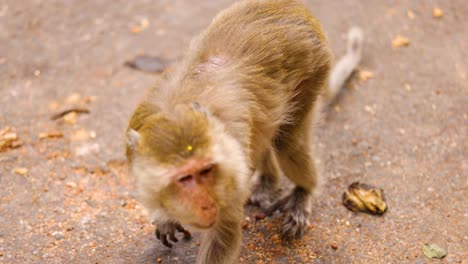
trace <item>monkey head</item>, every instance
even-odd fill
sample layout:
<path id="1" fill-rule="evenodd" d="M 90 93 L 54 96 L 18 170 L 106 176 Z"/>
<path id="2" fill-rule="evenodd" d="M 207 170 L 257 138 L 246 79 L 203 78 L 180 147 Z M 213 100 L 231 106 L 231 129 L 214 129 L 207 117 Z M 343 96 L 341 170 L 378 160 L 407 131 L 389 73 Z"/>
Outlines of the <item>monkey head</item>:
<path id="1" fill-rule="evenodd" d="M 172 112 L 158 110 L 148 103 L 141 106 L 135 111 L 127 131 L 127 154 L 130 164 L 130 171 L 137 179 L 140 196 L 144 205 L 155 213 L 157 218 L 177 219 L 183 224 L 192 226 L 196 229 L 208 229 L 215 225 L 223 209 L 232 203 L 244 203 L 247 197 L 239 197 L 240 186 L 248 184 L 248 169 L 245 156 L 239 143 L 225 131 L 224 126 L 204 108 L 197 103 L 193 103 L 189 105 L 177 105 Z"/>

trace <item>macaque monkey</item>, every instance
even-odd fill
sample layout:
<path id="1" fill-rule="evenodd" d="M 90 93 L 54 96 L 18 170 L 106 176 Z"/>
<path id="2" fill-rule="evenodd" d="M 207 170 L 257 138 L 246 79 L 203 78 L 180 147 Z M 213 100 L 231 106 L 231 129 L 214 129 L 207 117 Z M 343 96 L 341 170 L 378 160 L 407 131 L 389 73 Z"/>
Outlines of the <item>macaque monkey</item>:
<path id="1" fill-rule="evenodd" d="M 153 215 L 157 236 L 165 245 L 171 247 L 169 240 L 177 241 L 175 234 L 183 231 L 188 238 L 189 234 L 184 228 L 203 232 L 204 236 L 197 259 L 198 264 L 223 264 L 236 262 L 240 246 L 244 206 L 254 190 L 251 200 L 262 205 L 267 215 L 279 210 L 285 215 L 280 234 L 285 238 L 298 238 L 303 234 L 310 211 L 311 196 L 317 183 L 317 174 L 310 146 L 309 130 L 316 102 L 321 98 L 328 101 L 336 95 L 361 58 L 362 34 L 358 28 L 350 31 L 348 52 L 329 79 L 332 56 L 320 24 L 299 1 L 283 0 L 262 1 L 258 0 L 247 0 L 238 2 L 218 15 L 209 27 L 193 40 L 184 59 L 172 69 L 135 110 L 127 130 L 127 155 L 130 165 L 130 172 L 136 177 L 141 200 Z M 279 200 L 272 195 L 277 187 L 279 170 L 296 186 Z M 261 177 L 254 187 L 253 175 L 256 169 Z"/>

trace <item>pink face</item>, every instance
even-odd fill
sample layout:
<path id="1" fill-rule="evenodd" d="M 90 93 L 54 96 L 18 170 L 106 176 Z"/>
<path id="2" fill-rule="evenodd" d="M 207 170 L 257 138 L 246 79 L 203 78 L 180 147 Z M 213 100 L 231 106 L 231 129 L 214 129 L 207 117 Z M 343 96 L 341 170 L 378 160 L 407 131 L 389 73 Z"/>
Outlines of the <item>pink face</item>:
<path id="1" fill-rule="evenodd" d="M 204 229 L 212 227 L 215 224 L 218 210 L 213 192 L 213 188 L 215 183 L 215 175 L 216 165 L 210 160 L 204 160 L 190 159 L 182 166 L 176 169 L 171 176 L 177 190 L 177 200 L 184 204 L 194 217 L 194 222 L 190 223 L 196 227 Z"/>

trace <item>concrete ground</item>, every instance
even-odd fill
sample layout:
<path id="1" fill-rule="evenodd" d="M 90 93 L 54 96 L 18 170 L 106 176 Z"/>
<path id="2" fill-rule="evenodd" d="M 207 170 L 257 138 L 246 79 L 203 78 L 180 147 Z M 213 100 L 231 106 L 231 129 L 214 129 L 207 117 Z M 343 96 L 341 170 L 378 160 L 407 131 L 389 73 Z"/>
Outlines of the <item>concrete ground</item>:
<path id="1" fill-rule="evenodd" d="M 0 6 L 0 129 L 10 127 L 23 143 L 20 147 L 0 152 L 0 263 L 193 263 L 198 248 L 199 236 L 188 242 L 180 242 L 170 251 L 154 238 L 154 230 L 145 211 L 136 199 L 133 179 L 127 174 L 123 145 L 123 133 L 130 114 L 147 89 L 159 77 L 123 67 L 124 62 L 139 54 L 147 54 L 169 59 L 180 58 L 191 38 L 207 25 L 216 13 L 235 1 L 143 0 L 130 1 L 30 0 L 22 1 L 2 0 Z M 309 230 L 302 240 L 287 245 L 278 240 L 279 218 L 275 217 L 254 224 L 247 220 L 239 263 L 468 263 L 468 150 L 468 18 L 468 6 L 464 0 L 436 1 L 308 0 L 307 5 L 322 22 L 337 58 L 344 53 L 346 31 L 353 25 L 360 25 L 366 33 L 365 57 L 361 65 L 361 75 L 355 76 L 335 107 L 331 109 L 322 125 L 316 129 L 316 150 L 322 176 L 322 186 L 315 202 Z M 340 203 L 342 192 L 350 183 L 357 180 L 384 188 L 389 209 L 382 217 L 349 212 Z M 443 260 L 430 260 L 423 255 L 422 248 L 425 243 L 438 243 L 449 252 Z M 51 120 L 49 116 L 73 106 L 89 109 L 91 113 Z M 410 41 L 409 46 L 392 47 L 392 42 L 399 34 Z M 443 17 L 433 18 L 433 7 L 440 7 Z M 257 208 L 248 208 L 248 216 L 252 217 Z M 61 132 L 54 135 L 39 135 L 48 132 Z"/>

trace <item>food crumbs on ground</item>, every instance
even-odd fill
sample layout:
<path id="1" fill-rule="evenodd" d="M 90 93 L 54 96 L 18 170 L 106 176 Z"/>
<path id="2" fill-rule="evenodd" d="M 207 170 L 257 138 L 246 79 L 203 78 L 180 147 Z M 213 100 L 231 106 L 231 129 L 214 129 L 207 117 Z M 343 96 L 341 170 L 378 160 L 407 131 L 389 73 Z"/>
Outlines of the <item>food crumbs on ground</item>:
<path id="1" fill-rule="evenodd" d="M 407 38 L 401 35 L 397 35 L 392 41 L 392 45 L 395 49 L 396 48 L 404 46 L 408 46 L 410 44 L 410 40 Z"/>
<path id="2" fill-rule="evenodd" d="M 63 118 L 64 122 L 70 125 L 75 125 L 77 120 L 77 113 L 75 112 L 69 112 L 71 113 L 67 113 Z"/>
<path id="3" fill-rule="evenodd" d="M 432 13 L 434 18 L 441 18 L 443 16 L 443 12 L 440 8 L 436 7 L 434 8 Z"/>
<path id="4" fill-rule="evenodd" d="M 13 128 L 9 127 L 6 127 L 1 130 L 0 131 L 0 152 L 3 152 L 8 150 L 9 149 L 14 149 L 19 147 L 22 146 L 23 142 L 19 139 L 18 135 L 14 132 L 13 133 Z"/>
<path id="5" fill-rule="evenodd" d="M 28 174 L 28 169 L 26 168 L 15 168 L 13 171 L 13 173 L 24 176 Z"/>
<path id="6" fill-rule="evenodd" d="M 56 110 L 60 107 L 60 103 L 56 101 L 52 101 L 54 102 L 50 102 L 48 106 L 49 110 Z"/>
<path id="7" fill-rule="evenodd" d="M 84 141 L 88 140 L 91 136 L 90 132 L 84 129 L 80 129 L 78 130 L 73 132 L 71 136 L 71 141 Z"/>
<path id="8" fill-rule="evenodd" d="M 60 131 L 48 131 L 50 132 L 45 132 L 41 133 L 38 135 L 39 139 L 46 139 L 61 138 L 63 137 L 63 133 Z"/>
<path id="9" fill-rule="evenodd" d="M 75 104 L 79 103 L 79 100 L 80 102 L 82 96 L 79 94 L 77 93 L 73 93 L 67 97 L 65 102 L 68 104 Z"/>
<path id="10" fill-rule="evenodd" d="M 362 83 L 374 77 L 374 73 L 370 71 L 364 70 L 360 70 L 359 73 L 359 82 Z"/>

